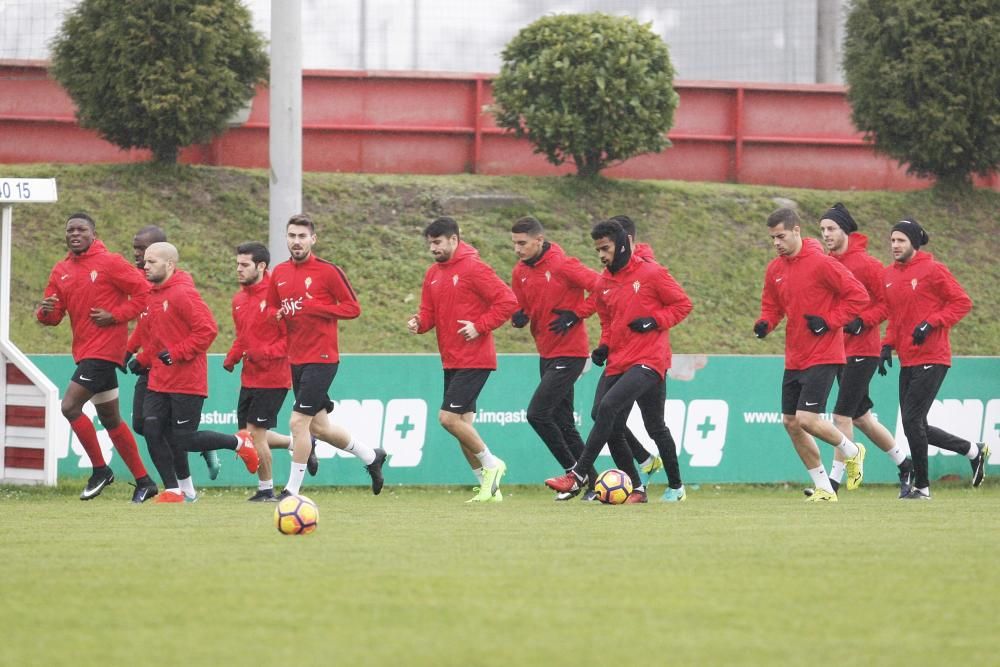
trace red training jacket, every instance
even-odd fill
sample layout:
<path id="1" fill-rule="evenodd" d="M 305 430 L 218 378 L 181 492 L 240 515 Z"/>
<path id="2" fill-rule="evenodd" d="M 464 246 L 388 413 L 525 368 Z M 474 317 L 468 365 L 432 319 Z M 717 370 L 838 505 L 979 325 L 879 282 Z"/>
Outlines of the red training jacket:
<path id="1" fill-rule="evenodd" d="M 290 259 L 277 265 L 273 270 L 268 295 L 268 306 L 279 311 L 287 324 L 288 338 L 287 350 L 290 363 L 296 365 L 315 363 L 331 364 L 339 362 L 338 320 L 357 318 L 361 312 L 360 304 L 346 275 L 341 268 L 311 254 L 302 263 Z"/>
<path id="2" fill-rule="evenodd" d="M 845 359 L 843 326 L 864 309 L 869 301 L 864 287 L 842 264 L 826 254 L 818 241 L 807 237 L 798 254 L 793 257 L 780 256 L 773 259 L 767 267 L 762 293 L 760 319 L 767 320 L 771 332 L 786 315 L 785 368 L 789 370 L 800 370 L 823 364 L 844 364 Z M 823 317 L 830 330 L 818 337 L 812 333 L 805 318 L 807 314 Z"/>
<path id="3" fill-rule="evenodd" d="M 971 310 L 973 302 L 944 264 L 936 261 L 930 253 L 918 250 L 907 263 L 894 262 L 883 271 L 883 290 L 888 308 L 888 325 L 883 343 L 896 349 L 902 366 L 933 364 L 951 365 L 949 330 Z M 915 345 L 912 336 L 913 330 L 925 320 L 934 328 L 921 345 Z"/>
<path id="4" fill-rule="evenodd" d="M 518 307 L 517 300 L 509 287 L 500 279 L 492 268 L 480 259 L 479 254 L 474 248 L 461 241 L 449 261 L 432 264 L 426 272 L 422 288 L 421 302 L 418 313 L 418 333 L 424 333 L 435 327 L 443 369 L 497 369 L 496 354 L 492 331 L 508 320 Z M 480 336 L 467 342 L 458 332 L 462 326 L 458 320 L 471 321 Z"/>
<path id="5" fill-rule="evenodd" d="M 145 308 L 150 288 L 143 274 L 119 255 L 109 252 L 101 240 L 95 240 L 89 248 L 78 255 L 71 252 L 53 267 L 44 293 L 46 297 L 54 295 L 59 297 L 52 312 L 45 314 L 36 309 L 36 319 L 44 325 L 54 326 L 60 323 L 65 314 L 69 314 L 73 337 L 72 350 L 74 360 L 77 364 L 83 359 L 99 359 L 121 364 L 125 354 L 128 332 L 128 321 L 138 316 Z M 116 323 L 106 327 L 97 326 L 90 318 L 91 308 L 101 308 L 111 313 Z"/>
<path id="6" fill-rule="evenodd" d="M 219 331 L 210 310 L 195 287 L 189 275 L 179 270 L 162 283 L 153 285 L 148 307 L 145 337 L 142 350 L 137 356 L 137 362 L 150 369 L 148 387 L 151 391 L 207 396 L 207 351 Z M 173 363 L 168 367 L 158 357 L 164 349 L 169 352 Z"/>
<path id="7" fill-rule="evenodd" d="M 150 344 L 149 335 L 149 310 L 147 301 L 147 306 L 136 320 L 136 325 L 129 337 L 126 350 L 136 355 L 140 350 L 149 349 Z M 176 271 L 174 275 L 175 279 L 183 283 L 191 289 L 195 288 L 193 280 L 189 273 L 182 271 Z M 149 350 L 155 354 L 161 350 Z M 145 273 L 140 270 L 140 273 Z"/>
<path id="8" fill-rule="evenodd" d="M 672 356 L 669 339 L 669 329 L 683 320 L 693 309 L 692 302 L 683 289 L 665 268 L 650 259 L 633 254 L 629 262 L 614 275 L 606 268 L 595 290 L 597 307 L 602 327 L 601 343 L 609 347 L 609 355 L 605 371 L 606 375 L 621 375 L 634 365 L 645 365 L 656 371 L 663 378 L 670 367 Z M 641 317 L 653 317 L 658 327 L 650 333 L 635 332 L 627 325 Z"/>
<path id="9" fill-rule="evenodd" d="M 552 311 L 556 309 L 570 310 L 583 319 L 593 312 L 586 302 L 584 292 L 593 292 L 595 285 L 600 279 L 600 274 L 584 265 L 578 259 L 567 255 L 556 243 L 550 243 L 548 248 L 533 266 L 520 261 L 515 264 L 512 273 L 512 288 L 520 307 L 530 319 L 529 327 L 541 358 L 570 357 L 587 357 L 590 351 L 586 328 L 582 321 L 562 335 L 549 331 L 549 325 L 557 316 Z"/>
<path id="10" fill-rule="evenodd" d="M 224 366 L 233 366 L 242 360 L 241 386 L 247 388 L 289 388 L 291 384 L 290 368 L 287 356 L 287 327 L 284 319 L 276 320 L 276 311 L 268 306 L 267 301 L 271 277 L 266 271 L 261 281 L 253 285 L 245 285 L 231 298 L 232 317 L 236 331 L 236 337 L 224 361 Z"/>
<path id="11" fill-rule="evenodd" d="M 853 314 L 851 318 L 861 316 L 864 327 L 860 335 L 856 336 L 844 333 L 845 354 L 849 357 L 877 357 L 880 353 L 880 325 L 887 317 L 887 309 L 882 288 L 882 274 L 885 268 L 880 261 L 867 252 L 868 239 L 865 235 L 855 232 L 849 235 L 848 249 L 842 254 L 830 254 L 842 263 L 863 286 L 867 292 L 869 299 L 868 305 L 859 312 Z"/>

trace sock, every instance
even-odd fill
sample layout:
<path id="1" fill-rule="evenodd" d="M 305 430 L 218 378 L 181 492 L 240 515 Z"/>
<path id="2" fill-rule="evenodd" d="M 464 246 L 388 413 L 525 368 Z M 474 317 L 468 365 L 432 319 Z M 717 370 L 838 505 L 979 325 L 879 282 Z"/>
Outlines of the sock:
<path id="1" fill-rule="evenodd" d="M 859 453 L 859 449 L 856 444 L 853 443 L 844 436 L 841 442 L 835 447 L 847 458 L 851 458 L 855 456 Z"/>
<path id="2" fill-rule="evenodd" d="M 288 483 L 286 484 L 285 489 L 291 493 L 297 495 L 300 491 L 306 470 L 306 463 L 295 463 L 294 460 L 291 464 Z"/>
<path id="3" fill-rule="evenodd" d="M 887 452 L 894 464 L 898 466 L 903 463 L 906 457 L 906 452 L 900 445 L 896 445 Z"/>
<path id="4" fill-rule="evenodd" d="M 970 443 L 970 447 L 969 451 L 964 455 L 970 460 L 975 459 L 979 454 L 980 449 L 976 443 Z"/>
<path id="5" fill-rule="evenodd" d="M 473 469 L 473 473 L 474 473 L 480 485 L 482 484 L 483 478 L 483 471 L 482 467 L 478 468 Z"/>
<path id="6" fill-rule="evenodd" d="M 682 495 L 685 494 L 685 489 L 683 484 L 680 484 L 682 485 L 675 490 L 682 492 L 681 493 Z"/>
<path id="7" fill-rule="evenodd" d="M 654 457 L 651 454 L 648 458 L 641 462 L 640 463 L 640 467 L 645 467 L 651 465 Z"/>
<path id="8" fill-rule="evenodd" d="M 919 487 L 917 490 L 923 494 L 926 495 L 930 495 L 930 492 L 929 487 Z"/>
<path id="9" fill-rule="evenodd" d="M 369 465 L 373 463 L 375 459 L 375 454 L 374 450 L 352 438 L 348 445 L 344 450 L 354 455 L 361 460 L 365 465 Z"/>
<path id="10" fill-rule="evenodd" d="M 488 448 L 489 447 L 484 447 L 482 451 L 475 454 L 477 458 L 482 465 L 483 468 L 492 469 L 497 467 L 496 460 Z"/>
<path id="11" fill-rule="evenodd" d="M 180 489 L 187 498 L 194 498 L 197 494 L 191 477 L 187 477 L 182 479 L 178 479 L 178 482 Z"/>
<path id="12" fill-rule="evenodd" d="M 269 490 L 274 488 L 273 479 L 271 480 L 260 480 L 258 484 L 259 490 Z"/>
<path id="13" fill-rule="evenodd" d="M 167 488 L 165 489 L 165 493 L 170 492 L 168 493 L 173 493 L 179 495 L 181 495 L 181 490 L 177 487 L 170 487 L 172 488 Z"/>
<path id="14" fill-rule="evenodd" d="M 808 471 L 816 489 L 821 489 L 833 494 L 834 491 L 829 478 L 823 465 L 820 465 L 818 468 L 810 469 Z"/>
<path id="15" fill-rule="evenodd" d="M 644 485 L 639 485 L 633 489 L 633 492 L 645 492 L 645 488 Z"/>
<path id="16" fill-rule="evenodd" d="M 90 460 L 92 466 L 95 468 L 106 466 L 106 462 L 101 451 L 95 427 L 90 418 L 82 414 L 69 424 L 79 440 Z"/>
<path id="17" fill-rule="evenodd" d="M 836 481 L 838 484 L 842 483 L 846 468 L 845 462 L 834 460 L 829 473 L 829 477 L 832 481 Z"/>
<path id="18" fill-rule="evenodd" d="M 116 449 L 123 460 L 136 480 L 147 475 L 147 473 L 140 456 L 135 439 L 131 431 L 123 420 L 118 426 L 113 429 L 109 430 L 109 434 Z"/>

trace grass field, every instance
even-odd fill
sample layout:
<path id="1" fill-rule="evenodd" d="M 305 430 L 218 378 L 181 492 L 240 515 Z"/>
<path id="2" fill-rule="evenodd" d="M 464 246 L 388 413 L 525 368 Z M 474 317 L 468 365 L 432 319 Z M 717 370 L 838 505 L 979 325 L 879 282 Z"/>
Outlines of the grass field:
<path id="1" fill-rule="evenodd" d="M 899 502 L 892 487 L 864 487 L 832 505 L 805 504 L 799 487 L 700 487 L 684 505 L 602 506 L 577 502 L 555 503 L 543 488 L 506 487 L 504 504 L 467 506 L 467 488 L 388 488 L 377 499 L 358 489 L 306 489 L 321 508 L 320 529 L 308 537 L 283 537 L 271 525 L 272 506 L 247 504 L 247 489 L 210 489 L 194 506 L 130 505 L 127 485 L 118 483 L 89 504 L 77 501 L 77 479 L 55 490 L 0 487 L 0 557 L 3 561 L 0 665 L 194 664 L 199 665 L 675 665 L 772 664 L 993 665 L 1000 648 L 996 607 L 1000 584 L 995 558 L 1000 541 L 999 486 L 989 482 L 980 489 L 937 484 L 930 503 Z"/>

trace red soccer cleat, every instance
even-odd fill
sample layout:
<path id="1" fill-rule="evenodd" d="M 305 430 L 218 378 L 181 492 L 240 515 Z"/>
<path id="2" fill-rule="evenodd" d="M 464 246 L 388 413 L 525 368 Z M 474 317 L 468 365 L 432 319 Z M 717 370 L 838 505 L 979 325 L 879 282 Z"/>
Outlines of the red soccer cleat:
<path id="1" fill-rule="evenodd" d="M 571 471 L 562 476 L 546 479 L 545 483 L 549 488 L 562 493 L 568 493 L 580 489 L 581 482 Z"/>
<path id="2" fill-rule="evenodd" d="M 256 473 L 259 467 L 259 458 L 248 430 L 243 429 L 236 434 L 238 441 L 236 452 L 246 466 L 248 471 L 252 474 Z"/>
<path id="3" fill-rule="evenodd" d="M 154 503 L 185 503 L 184 496 L 182 493 L 173 491 L 164 491 L 155 498 Z"/>
<path id="4" fill-rule="evenodd" d="M 647 493 L 641 490 L 634 490 L 626 499 L 624 504 L 635 504 L 646 503 L 648 502 Z"/>

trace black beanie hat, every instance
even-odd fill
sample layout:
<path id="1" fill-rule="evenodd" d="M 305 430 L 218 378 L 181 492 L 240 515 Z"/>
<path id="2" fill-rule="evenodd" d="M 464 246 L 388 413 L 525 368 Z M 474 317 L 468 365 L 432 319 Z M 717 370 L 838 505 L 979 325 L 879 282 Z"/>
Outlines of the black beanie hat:
<path id="1" fill-rule="evenodd" d="M 906 235 L 910 241 L 915 250 L 929 243 L 929 236 L 916 220 L 911 218 L 902 220 L 894 225 L 891 231 L 894 232 L 898 231 Z"/>
<path id="2" fill-rule="evenodd" d="M 837 223 L 840 228 L 847 234 L 857 231 L 858 227 L 855 221 L 846 208 L 842 203 L 838 202 L 833 205 L 820 219 L 830 219 Z"/>

